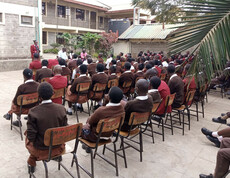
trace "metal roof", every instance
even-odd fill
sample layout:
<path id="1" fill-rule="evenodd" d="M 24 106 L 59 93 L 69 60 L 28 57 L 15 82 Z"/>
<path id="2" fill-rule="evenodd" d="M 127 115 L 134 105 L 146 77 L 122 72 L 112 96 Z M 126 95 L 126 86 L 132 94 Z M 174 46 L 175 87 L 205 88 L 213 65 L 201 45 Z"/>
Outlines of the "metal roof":
<path id="1" fill-rule="evenodd" d="M 131 26 L 124 32 L 119 36 L 119 39 L 154 39 L 165 40 L 169 34 L 178 29 L 179 27 L 185 25 L 183 24 L 167 24 L 165 25 L 165 29 L 163 29 L 163 25 L 161 24 L 140 24 L 138 25 L 133 25 Z"/>

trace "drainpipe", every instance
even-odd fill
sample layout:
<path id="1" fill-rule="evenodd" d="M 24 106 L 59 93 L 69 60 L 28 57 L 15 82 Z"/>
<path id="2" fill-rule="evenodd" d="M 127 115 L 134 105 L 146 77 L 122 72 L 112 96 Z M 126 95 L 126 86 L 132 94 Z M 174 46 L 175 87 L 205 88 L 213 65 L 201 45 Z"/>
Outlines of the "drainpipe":
<path id="1" fill-rule="evenodd" d="M 40 53 L 41 57 L 43 55 L 43 51 L 42 40 L 42 0 L 38 0 L 38 37 L 39 47 L 41 52 Z"/>

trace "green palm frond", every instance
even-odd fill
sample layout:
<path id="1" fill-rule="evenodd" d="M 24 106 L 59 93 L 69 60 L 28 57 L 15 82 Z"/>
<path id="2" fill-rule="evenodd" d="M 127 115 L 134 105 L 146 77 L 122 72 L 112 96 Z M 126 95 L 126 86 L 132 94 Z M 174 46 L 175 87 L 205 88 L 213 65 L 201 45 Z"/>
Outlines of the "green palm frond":
<path id="1" fill-rule="evenodd" d="M 170 51 L 172 54 L 185 51 L 193 48 L 193 52 L 196 56 L 193 62 L 190 72 L 196 73 L 196 75 L 203 72 L 206 78 L 210 81 L 212 76 L 214 72 L 218 72 L 223 70 L 227 61 L 230 59 L 230 0 L 187 0 L 184 7 L 186 12 L 193 14 L 194 12 L 194 16 L 185 17 L 186 21 L 184 21 L 185 25 L 175 32 L 174 32 L 173 36 L 169 41 L 170 47 Z"/>

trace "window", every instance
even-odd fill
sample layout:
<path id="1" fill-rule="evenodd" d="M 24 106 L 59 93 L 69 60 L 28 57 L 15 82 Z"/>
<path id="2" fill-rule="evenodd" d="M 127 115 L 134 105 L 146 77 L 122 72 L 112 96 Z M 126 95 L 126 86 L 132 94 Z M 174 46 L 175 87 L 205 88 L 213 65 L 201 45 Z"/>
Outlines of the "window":
<path id="1" fill-rule="evenodd" d="M 42 44 L 47 44 L 47 33 L 48 32 L 44 31 L 42 33 Z"/>
<path id="2" fill-rule="evenodd" d="M 42 2 L 42 15 L 46 15 L 46 2 Z"/>
<path id="3" fill-rule="evenodd" d="M 104 22 L 104 18 L 103 17 L 99 17 L 99 27 L 103 27 Z"/>
<path id="4" fill-rule="evenodd" d="M 0 13 L 0 23 L 3 23 L 3 13 Z"/>
<path id="5" fill-rule="evenodd" d="M 59 37 L 64 34 L 62 33 L 58 33 L 56 37 L 56 43 L 60 44 L 64 44 L 64 38 Z"/>
<path id="6" fill-rule="evenodd" d="M 76 19 L 79 19 L 83 21 L 85 20 L 85 10 L 80 9 L 76 9 Z"/>
<path id="7" fill-rule="evenodd" d="M 58 17 L 65 18 L 66 16 L 66 7 L 64 6 L 58 5 L 57 8 L 58 14 L 57 12 Z"/>
<path id="8" fill-rule="evenodd" d="M 28 25 L 33 25 L 33 17 L 29 16 L 21 16 L 21 24 Z"/>

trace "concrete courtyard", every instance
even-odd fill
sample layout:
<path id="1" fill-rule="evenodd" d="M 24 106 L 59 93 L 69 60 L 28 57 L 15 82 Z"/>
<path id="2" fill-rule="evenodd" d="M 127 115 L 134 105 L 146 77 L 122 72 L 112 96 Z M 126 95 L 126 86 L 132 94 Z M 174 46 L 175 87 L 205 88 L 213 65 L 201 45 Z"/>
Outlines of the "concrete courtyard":
<path id="1" fill-rule="evenodd" d="M 208 103 L 205 103 L 205 115 L 204 119 L 200 114 L 200 120 L 198 123 L 195 117 L 191 117 L 191 131 L 186 127 L 184 136 L 182 136 L 182 131 L 174 128 L 174 135 L 171 135 L 171 131 L 166 129 L 166 137 L 164 142 L 162 141 L 162 137 L 158 135 L 155 135 L 155 143 L 153 144 L 150 137 L 143 136 L 144 147 L 143 158 L 143 162 L 139 162 L 139 153 L 132 149 L 126 150 L 128 168 L 124 167 L 123 159 L 118 157 L 119 177 L 124 178 L 194 178 L 198 177 L 200 173 L 204 173 L 208 174 L 213 172 L 215 167 L 216 155 L 218 149 L 210 142 L 206 138 L 201 132 L 200 129 L 205 126 L 211 130 L 219 130 L 228 126 L 211 122 L 212 117 L 216 117 L 221 113 L 229 111 L 230 106 L 229 101 L 227 98 L 222 99 L 219 93 L 212 93 L 208 95 Z M 22 71 L 14 71 L 10 72 L 1 72 L 0 75 L 1 80 L 0 84 L 1 88 L 0 93 L 0 114 L 2 118 L 0 121 L 0 151 L 1 155 L 0 164 L 0 178 L 23 178 L 28 177 L 27 166 L 27 159 L 29 155 L 23 140 L 22 142 L 19 135 L 15 130 L 10 131 L 10 122 L 6 120 L 2 117 L 10 108 L 11 102 L 19 85 L 23 83 Z M 115 178 L 115 169 L 98 157 L 95 158 L 95 177 Z M 58 171 L 57 166 L 57 162 L 53 161 L 48 163 L 49 173 L 49 177 L 58 178 L 68 177 L 68 174 L 62 169 Z M 81 144 L 79 144 L 77 154 L 79 163 L 90 169 L 90 156 L 81 148 Z M 63 161 L 73 174 L 77 176 L 76 171 L 76 167 L 70 168 L 72 156 L 70 155 L 63 155 Z M 35 174 L 38 177 L 45 177 L 44 168 L 42 162 L 37 162 L 37 166 Z M 79 114 L 80 122 L 84 123 L 89 116 L 83 113 Z M 68 123 L 72 124 L 76 123 L 76 118 L 74 114 L 73 116 L 68 116 Z M 111 160 L 114 160 L 113 154 L 107 151 L 106 154 Z M 22 118 L 23 132 L 26 130 L 26 121 Z M 89 177 L 81 170 L 81 177 L 85 178 Z M 68 144 L 73 146 L 73 141 Z M 99 152 L 103 151 L 100 147 Z"/>

